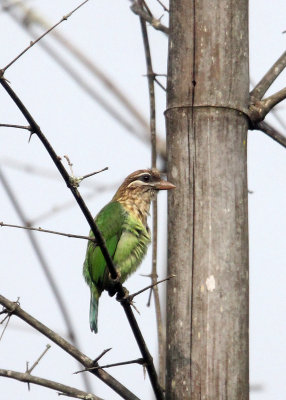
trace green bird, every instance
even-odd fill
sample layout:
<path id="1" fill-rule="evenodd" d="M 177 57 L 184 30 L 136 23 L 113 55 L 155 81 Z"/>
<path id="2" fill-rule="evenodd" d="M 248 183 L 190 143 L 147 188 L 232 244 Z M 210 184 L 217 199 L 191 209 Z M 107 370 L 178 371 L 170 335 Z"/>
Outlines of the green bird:
<path id="1" fill-rule="evenodd" d="M 143 169 L 134 172 L 127 177 L 117 191 L 112 199 L 98 214 L 94 219 L 102 235 L 105 240 L 108 251 L 113 260 L 118 272 L 120 282 L 123 283 L 138 267 L 142 261 L 147 251 L 147 248 L 151 240 L 149 228 L 147 224 L 147 217 L 149 214 L 150 204 L 159 190 L 168 190 L 176 187 L 169 182 L 161 179 L 159 171 L 155 169 Z M 93 242 L 89 242 L 87 246 L 86 256 L 83 268 L 83 274 L 86 281 L 90 288 L 91 295 L 89 319 L 91 331 L 97 333 L 98 329 L 97 325 L 98 305 L 99 298 L 103 290 L 108 290 L 112 296 L 112 284 L 106 262 L 98 245 Z M 90 238 L 95 236 L 90 231 Z"/>

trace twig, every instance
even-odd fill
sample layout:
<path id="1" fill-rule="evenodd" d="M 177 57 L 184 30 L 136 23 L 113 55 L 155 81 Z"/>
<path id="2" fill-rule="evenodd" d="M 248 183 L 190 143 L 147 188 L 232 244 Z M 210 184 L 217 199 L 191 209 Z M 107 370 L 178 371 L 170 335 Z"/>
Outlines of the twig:
<path id="1" fill-rule="evenodd" d="M 134 297 L 144 292 L 149 289 L 153 288 L 159 284 L 166 281 L 171 279 L 175 277 L 175 275 L 171 275 L 166 278 L 155 282 L 148 286 L 132 294 L 127 297 L 130 301 L 132 301 Z M 151 276 L 150 274 L 149 276 Z"/>
<path id="2" fill-rule="evenodd" d="M 108 368 L 125 365 L 128 365 L 136 363 L 141 365 L 145 365 L 145 362 L 143 358 L 141 358 L 137 359 L 123 362 L 114 363 L 100 366 L 99 365 L 88 369 L 89 370 L 96 370 L 101 369 Z M 86 371 L 87 370 L 83 370 L 81 371 L 77 371 L 75 374 L 77 373 Z"/>
<path id="3" fill-rule="evenodd" d="M 81 352 L 78 349 L 55 332 L 27 313 L 18 305 L 5 298 L 4 296 L 0 295 L 0 303 L 6 308 L 8 312 L 12 313 L 40 332 L 60 347 L 78 361 L 86 368 L 94 366 L 92 358 L 91 359 Z M 95 375 L 104 382 L 110 387 L 117 393 L 125 399 L 132 400 L 140 400 L 109 374 L 102 370 L 96 371 L 89 371 Z"/>
<path id="4" fill-rule="evenodd" d="M 117 276 L 117 272 L 110 255 L 105 244 L 105 242 L 91 214 L 77 189 L 71 185 L 69 176 L 67 172 L 54 150 L 29 112 L 16 94 L 5 79 L 0 77 L 0 83 L 15 103 L 22 113 L 31 127 L 33 132 L 36 134 L 46 149 L 63 178 L 67 186 L 71 191 L 74 197 L 82 211 L 93 233 L 105 259 L 111 278 L 116 280 Z M 121 301 L 122 305 L 142 355 L 146 363 L 146 368 L 157 400 L 163 400 L 164 397 L 162 389 L 159 383 L 156 371 L 153 363 L 153 359 L 147 347 L 144 339 L 130 305 L 127 301 Z M 125 292 L 120 282 L 116 283 L 116 289 L 119 297 L 124 297 Z"/>
<path id="5" fill-rule="evenodd" d="M 96 395 L 89 393 L 85 392 L 69 386 L 64 385 L 60 383 L 35 376 L 31 375 L 28 373 L 22 373 L 10 370 L 0 369 L 0 376 L 17 380 L 23 382 L 30 383 L 42 386 L 54 390 L 59 391 L 68 396 L 80 399 L 87 400 L 103 400 Z"/>
<path id="6" fill-rule="evenodd" d="M 152 16 L 151 16 L 140 7 L 137 1 L 133 1 L 133 2 L 130 8 L 134 13 L 142 18 L 147 22 L 155 29 L 161 31 L 166 34 L 168 35 L 169 33 L 169 28 L 162 24 L 161 24 L 160 20 L 155 18 Z"/>
<path id="7" fill-rule="evenodd" d="M 285 136 L 277 130 L 272 127 L 271 125 L 264 121 L 260 122 L 254 126 L 254 129 L 262 131 L 274 140 L 281 145 L 286 148 L 286 136 Z"/>
<path id="8" fill-rule="evenodd" d="M 77 235 L 73 234 L 65 233 L 43 229 L 41 227 L 37 228 L 33 227 L 16 225 L 11 224 L 7 224 L 3 222 L 0 222 L 0 226 L 4 227 L 8 227 L 22 229 L 32 231 L 34 231 L 48 233 L 63 236 L 71 238 L 83 239 L 91 241 L 94 241 L 94 239 L 87 236 Z"/>
<path id="9" fill-rule="evenodd" d="M 156 0 L 162 7 L 164 10 L 164 11 L 169 12 L 169 10 L 160 0 Z"/>
<path id="10" fill-rule="evenodd" d="M 1 341 L 3 337 L 9 323 L 11 316 L 11 314 L 7 315 L 6 316 L 3 320 L 2 320 L 0 324 L 4 323 L 7 318 L 7 321 L 4 327 L 0 336 L 0 341 Z"/>
<path id="11" fill-rule="evenodd" d="M 31 374 L 31 373 L 36 366 L 37 366 L 40 361 L 51 347 L 52 346 L 48 344 L 47 343 L 46 348 L 38 358 L 29 369 L 27 367 L 26 373 Z"/>
<path id="12" fill-rule="evenodd" d="M 257 101 L 253 96 L 251 102 L 249 109 L 249 117 L 252 123 L 253 124 L 257 123 L 263 120 L 266 116 L 272 109 L 273 107 L 286 98 L 286 87 L 281 90 L 277 92 L 269 97 L 265 99 Z"/>
<path id="13" fill-rule="evenodd" d="M 32 47 L 50 32 L 54 29 L 64 21 L 65 21 L 75 12 L 81 7 L 89 1 L 90 0 L 85 0 L 74 9 L 66 15 L 62 17 L 60 21 L 59 21 L 54 25 L 46 31 L 39 37 L 34 41 L 31 41 L 29 46 L 25 48 L 22 52 L 9 63 L 3 68 L 2 67 L 1 72 L 2 76 L 8 68 L 12 65 L 24 54 Z"/>
<path id="14" fill-rule="evenodd" d="M 78 341 L 76 333 L 73 327 L 69 313 L 61 293 L 53 276 L 51 272 L 47 261 L 42 251 L 34 234 L 29 230 L 27 230 L 27 234 L 44 273 L 52 291 L 54 295 L 59 308 L 66 326 L 68 336 L 74 345 L 77 346 L 78 345 Z M 3 173 L 0 168 L 0 180 L 2 183 L 12 204 L 14 207 L 23 225 L 28 226 L 29 223 L 19 202 L 18 201 L 9 184 L 8 181 Z M 86 387 L 88 391 L 90 386 L 88 380 L 84 377 Z M 1 79 L 0 83 L 4 82 L 7 83 L 6 81 Z"/>
<path id="15" fill-rule="evenodd" d="M 108 348 L 104 350 L 103 350 L 101 354 L 93 360 L 93 362 L 94 364 L 98 362 L 104 355 L 112 349 L 113 348 Z"/>
<path id="16" fill-rule="evenodd" d="M 286 51 L 285 51 L 264 76 L 254 88 L 250 93 L 250 96 L 257 100 L 261 100 L 265 94 L 266 92 L 275 80 L 284 69 L 286 66 Z"/>
<path id="17" fill-rule="evenodd" d="M 15 128 L 22 129 L 26 130 L 31 131 L 31 128 L 29 126 L 25 126 L 12 124 L 7 124 L 1 123 L 0 126 L 1 127 Z"/>

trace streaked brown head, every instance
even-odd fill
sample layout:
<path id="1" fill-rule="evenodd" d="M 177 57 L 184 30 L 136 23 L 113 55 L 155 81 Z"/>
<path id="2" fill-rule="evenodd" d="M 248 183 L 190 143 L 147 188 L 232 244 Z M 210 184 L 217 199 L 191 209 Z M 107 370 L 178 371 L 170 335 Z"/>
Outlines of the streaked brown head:
<path id="1" fill-rule="evenodd" d="M 159 190 L 169 190 L 175 188 L 175 185 L 161 178 L 160 172 L 156 169 L 142 169 L 134 172 L 127 176 L 127 177 L 117 191 L 112 200 L 113 201 L 118 201 L 123 204 L 124 207 L 137 216 L 142 215 L 141 219 L 145 224 L 149 210 L 151 201 Z"/>

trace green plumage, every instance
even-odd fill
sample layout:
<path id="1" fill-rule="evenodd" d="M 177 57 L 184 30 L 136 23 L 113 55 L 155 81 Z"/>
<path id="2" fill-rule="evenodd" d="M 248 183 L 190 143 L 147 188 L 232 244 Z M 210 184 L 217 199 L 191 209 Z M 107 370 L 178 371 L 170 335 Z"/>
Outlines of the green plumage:
<path id="1" fill-rule="evenodd" d="M 119 201 L 112 201 L 105 206 L 99 213 L 95 219 L 96 224 L 105 240 L 107 248 L 120 274 L 120 280 L 122 284 L 129 275 L 135 271 L 141 262 L 146 253 L 148 245 L 150 242 L 150 235 L 147 229 L 136 215 L 127 210 Z M 85 279 L 91 290 L 90 315 L 90 327 L 96 334 L 98 330 L 97 325 L 98 300 L 103 290 L 108 288 L 109 282 L 109 275 L 105 260 L 99 247 L 92 242 L 88 242 L 86 256 L 83 269 Z M 93 237 L 92 231 L 89 236 Z"/>

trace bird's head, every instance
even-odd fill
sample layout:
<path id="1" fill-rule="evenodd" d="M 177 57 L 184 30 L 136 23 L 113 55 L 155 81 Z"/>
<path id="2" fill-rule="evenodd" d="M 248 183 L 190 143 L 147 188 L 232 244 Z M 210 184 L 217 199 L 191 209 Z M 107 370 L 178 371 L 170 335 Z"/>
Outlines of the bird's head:
<path id="1" fill-rule="evenodd" d="M 169 190 L 175 188 L 175 185 L 167 181 L 162 179 L 158 169 L 141 169 L 143 170 L 138 170 L 130 174 L 124 181 L 117 191 L 112 200 L 121 202 L 131 212 L 144 216 L 144 220 L 145 222 L 149 211 L 150 203 L 159 190 Z"/>
<path id="2" fill-rule="evenodd" d="M 142 169 L 134 172 L 127 176 L 127 177 L 117 191 L 113 199 L 118 201 L 122 198 L 132 197 L 137 196 L 144 196 L 144 194 L 149 195 L 151 201 L 155 193 L 161 190 L 167 190 L 175 188 L 175 185 L 167 181 L 162 179 L 160 174 L 157 169 Z"/>

